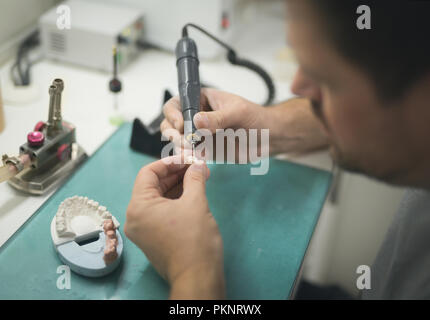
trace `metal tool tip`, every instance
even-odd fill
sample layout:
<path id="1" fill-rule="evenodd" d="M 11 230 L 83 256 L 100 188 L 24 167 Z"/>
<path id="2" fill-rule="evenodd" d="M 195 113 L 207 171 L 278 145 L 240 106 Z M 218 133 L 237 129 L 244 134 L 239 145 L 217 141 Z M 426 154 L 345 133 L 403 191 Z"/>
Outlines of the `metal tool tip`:
<path id="1" fill-rule="evenodd" d="M 194 158 L 195 150 L 195 142 L 194 141 L 191 143 L 192 147 L 192 155 Z"/>

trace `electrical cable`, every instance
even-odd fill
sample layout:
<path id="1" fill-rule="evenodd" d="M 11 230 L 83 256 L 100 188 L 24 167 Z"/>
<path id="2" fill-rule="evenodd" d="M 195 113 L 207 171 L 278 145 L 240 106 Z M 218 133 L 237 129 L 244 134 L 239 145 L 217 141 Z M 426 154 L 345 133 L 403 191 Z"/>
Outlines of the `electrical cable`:
<path id="1" fill-rule="evenodd" d="M 248 60 L 244 59 L 238 57 L 235 50 L 230 46 L 202 28 L 201 27 L 191 23 L 187 23 L 182 30 L 182 37 L 188 37 L 188 27 L 194 28 L 201 32 L 216 42 L 227 50 L 227 58 L 230 63 L 234 65 L 241 66 L 249 69 L 255 72 L 262 78 L 266 85 L 268 90 L 268 95 L 266 100 L 264 103 L 265 106 L 269 105 L 272 103 L 275 96 L 275 88 L 272 80 L 270 76 L 263 68 L 256 64 Z"/>
<path id="2" fill-rule="evenodd" d="M 11 69 L 11 78 L 15 85 L 20 86 L 26 86 L 30 84 L 30 72 L 31 66 L 35 63 L 29 61 L 28 54 L 30 50 L 39 45 L 40 41 L 39 36 L 39 32 L 40 31 L 36 30 L 27 37 L 24 40 L 19 46 L 18 48 L 16 60 Z"/>

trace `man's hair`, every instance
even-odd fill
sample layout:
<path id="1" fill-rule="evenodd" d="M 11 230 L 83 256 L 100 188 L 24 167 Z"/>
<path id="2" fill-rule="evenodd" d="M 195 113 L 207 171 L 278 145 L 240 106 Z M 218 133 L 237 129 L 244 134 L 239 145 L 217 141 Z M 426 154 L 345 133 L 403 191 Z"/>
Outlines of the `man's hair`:
<path id="1" fill-rule="evenodd" d="M 352 63 L 364 70 L 372 79 L 381 98 L 390 99 L 402 97 L 407 91 L 411 87 L 430 72 L 430 1 L 364 0 L 360 1 L 352 0 L 306 0 L 316 10 L 328 32 L 328 36 L 338 51 Z M 357 13 L 357 8 L 361 5 L 366 5 L 370 8 L 371 16 L 371 29 L 360 30 L 357 26 L 357 20 L 363 13 Z"/>

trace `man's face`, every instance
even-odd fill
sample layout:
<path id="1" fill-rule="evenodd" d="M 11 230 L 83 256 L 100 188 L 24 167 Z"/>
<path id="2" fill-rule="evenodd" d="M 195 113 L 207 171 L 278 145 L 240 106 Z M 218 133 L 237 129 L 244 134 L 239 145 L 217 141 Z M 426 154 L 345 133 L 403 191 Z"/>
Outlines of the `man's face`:
<path id="1" fill-rule="evenodd" d="M 405 106 L 406 102 L 398 101 L 388 103 L 380 100 L 377 96 L 372 82 L 369 76 L 342 56 L 333 45 L 321 19 L 315 9 L 301 0 L 289 0 L 287 4 L 287 19 L 288 41 L 292 48 L 300 65 L 292 85 L 293 93 L 311 100 L 315 114 L 321 122 L 330 142 L 330 151 L 334 159 L 340 166 L 353 171 L 365 173 L 388 182 L 403 183 L 405 177 L 413 164 L 414 158 L 418 151 L 411 140 L 410 132 L 408 128 L 411 124 L 409 112 L 411 108 Z"/>

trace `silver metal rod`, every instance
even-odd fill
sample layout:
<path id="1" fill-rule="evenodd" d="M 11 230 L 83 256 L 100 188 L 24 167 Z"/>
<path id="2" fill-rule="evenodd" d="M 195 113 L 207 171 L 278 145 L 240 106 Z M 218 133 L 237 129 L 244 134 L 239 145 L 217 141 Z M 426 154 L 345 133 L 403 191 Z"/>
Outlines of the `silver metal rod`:
<path id="1" fill-rule="evenodd" d="M 47 128 L 48 136 L 52 131 L 54 119 L 54 112 L 55 104 L 56 92 L 57 88 L 55 85 L 51 85 L 49 88 L 49 94 L 50 98 L 49 103 L 49 112 L 47 124 Z"/>
<path id="2" fill-rule="evenodd" d="M 52 84 L 56 86 L 55 102 L 54 106 L 53 119 L 53 125 L 55 132 L 62 131 L 63 127 L 62 126 L 61 103 L 61 98 L 62 92 L 64 88 L 64 82 L 60 79 L 55 79 Z"/>

